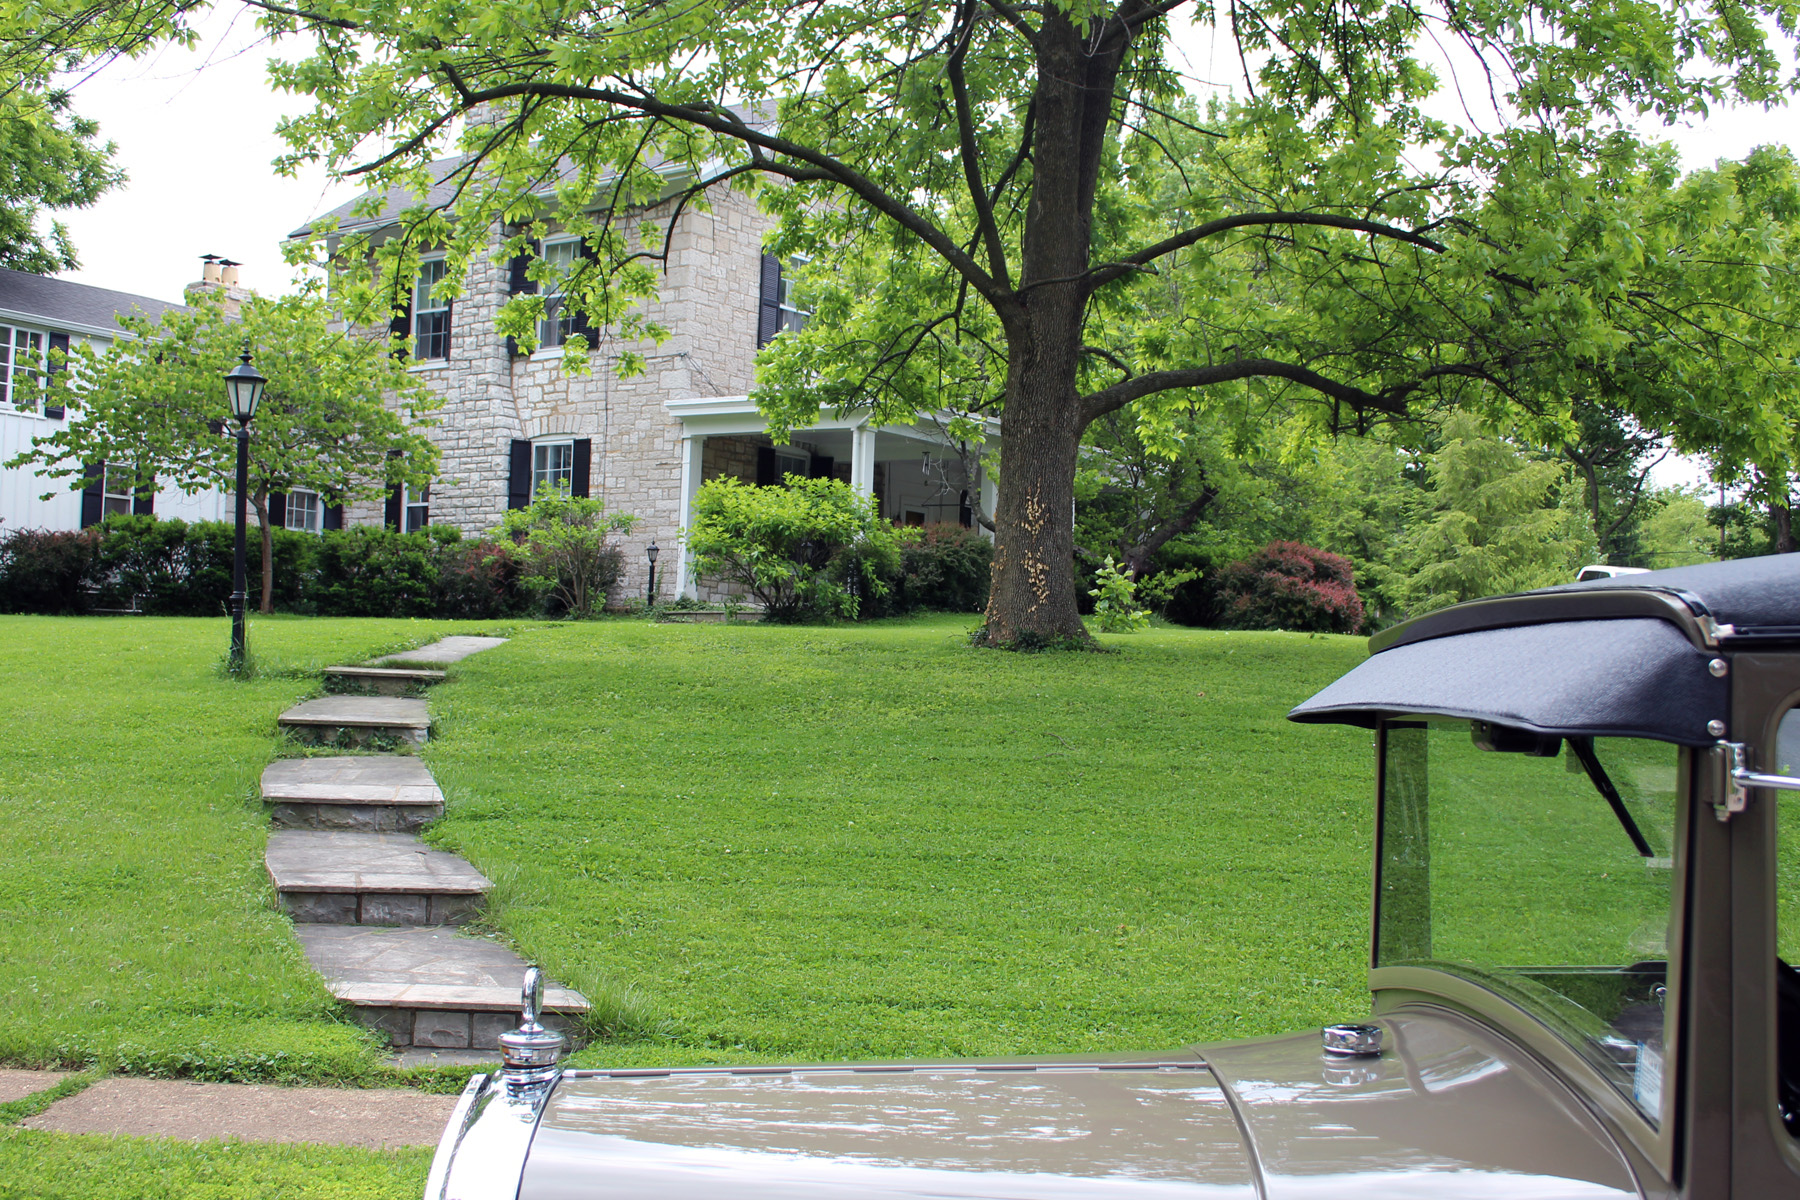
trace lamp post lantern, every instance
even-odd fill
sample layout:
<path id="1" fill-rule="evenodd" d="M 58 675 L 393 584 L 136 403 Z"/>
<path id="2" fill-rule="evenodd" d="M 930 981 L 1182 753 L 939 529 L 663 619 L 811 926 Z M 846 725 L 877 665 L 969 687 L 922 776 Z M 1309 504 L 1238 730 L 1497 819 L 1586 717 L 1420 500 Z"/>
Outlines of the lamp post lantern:
<path id="1" fill-rule="evenodd" d="M 649 578 L 647 588 L 646 599 L 647 605 L 655 605 L 655 571 L 660 549 L 653 540 L 648 546 L 646 551 L 649 567 Z"/>
<path id="2" fill-rule="evenodd" d="M 251 355 L 247 347 L 238 363 L 224 377 L 231 412 L 239 424 L 237 435 L 236 524 L 233 583 L 230 605 L 232 628 L 229 668 L 233 674 L 242 672 L 246 655 L 245 614 L 246 596 L 246 501 L 248 482 L 248 425 L 260 400 L 266 381 L 251 365 Z"/>

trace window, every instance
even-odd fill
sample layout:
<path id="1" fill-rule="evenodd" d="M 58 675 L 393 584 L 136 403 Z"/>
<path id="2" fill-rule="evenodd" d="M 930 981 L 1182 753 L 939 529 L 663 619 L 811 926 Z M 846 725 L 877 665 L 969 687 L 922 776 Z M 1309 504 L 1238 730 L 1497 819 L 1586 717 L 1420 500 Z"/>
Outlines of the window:
<path id="1" fill-rule="evenodd" d="M 47 335 L 36 330 L 0 325 L 0 403 L 9 404 L 17 410 L 36 414 L 42 411 L 43 398 L 42 389 L 46 376 L 46 354 Z"/>
<path id="2" fill-rule="evenodd" d="M 103 469 L 102 500 L 102 517 L 132 514 L 135 488 L 135 472 L 126 466 L 107 463 Z"/>
<path id="3" fill-rule="evenodd" d="M 446 266 L 444 258 L 423 260 L 415 286 L 413 301 L 413 355 L 416 360 L 448 359 L 450 343 L 450 303 L 448 299 L 440 299 L 432 297 L 432 289 L 444 278 Z"/>
<path id="4" fill-rule="evenodd" d="M 426 527 L 429 522 L 429 485 L 416 489 L 408 487 L 405 494 L 404 528 L 406 532 L 416 532 Z"/>
<path id="5" fill-rule="evenodd" d="M 305 490 L 293 490 L 286 495 L 285 527 L 291 530 L 313 533 L 320 533 L 322 509 L 318 493 Z"/>
<path id="6" fill-rule="evenodd" d="M 810 476 L 811 460 L 808 454 L 783 447 L 776 447 L 775 452 L 776 471 L 775 475 L 777 482 L 785 482 L 786 476 L 790 474 L 805 478 Z"/>
<path id="7" fill-rule="evenodd" d="M 1392 721 L 1384 725 L 1376 967 L 1422 967 L 1460 975 L 1530 1013 L 1594 1065 L 1654 1125 L 1662 1120 L 1667 1080 L 1669 925 L 1674 905 L 1672 856 L 1677 779 L 1686 759 L 1678 746 L 1639 739 L 1550 737 L 1470 721 Z"/>
<path id="8" fill-rule="evenodd" d="M 573 441 L 536 444 L 533 448 L 532 487 L 532 498 L 553 494 L 572 495 L 575 458 Z"/>
<path id="9" fill-rule="evenodd" d="M 784 264 L 780 273 L 777 291 L 777 330 L 797 332 L 803 329 L 813 310 L 811 301 L 804 296 L 803 288 L 795 276 L 798 269 L 804 266 L 808 260 L 802 257 L 795 257 Z"/>
<path id="10" fill-rule="evenodd" d="M 582 257 L 580 240 L 572 238 L 558 241 L 546 241 L 542 248 L 542 258 L 550 271 L 543 284 L 544 314 L 539 327 L 540 346 L 545 348 L 563 346 L 580 321 L 577 316 L 564 310 L 564 288 L 579 265 Z"/>

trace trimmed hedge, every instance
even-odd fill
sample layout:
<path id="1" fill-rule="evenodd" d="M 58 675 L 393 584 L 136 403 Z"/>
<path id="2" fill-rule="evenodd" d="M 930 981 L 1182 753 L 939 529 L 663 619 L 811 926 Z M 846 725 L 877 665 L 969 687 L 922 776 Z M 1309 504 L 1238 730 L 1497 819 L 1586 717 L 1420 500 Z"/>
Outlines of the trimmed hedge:
<path id="1" fill-rule="evenodd" d="M 538 610 L 540 598 L 522 586 L 513 546 L 463 539 L 455 528 L 438 525 L 412 535 L 362 527 L 316 535 L 273 529 L 274 607 L 283 611 L 340 616 L 407 616 L 482 619 L 527 615 Z M 147 516 L 111 516 L 100 526 L 76 532 L 15 531 L 0 537 L 0 611 L 57 614 L 134 608 L 157 615 L 224 615 L 230 594 L 235 531 L 230 523 L 163 520 Z M 261 550 L 259 531 L 252 527 L 247 543 L 247 577 L 253 605 L 260 586 Z"/>

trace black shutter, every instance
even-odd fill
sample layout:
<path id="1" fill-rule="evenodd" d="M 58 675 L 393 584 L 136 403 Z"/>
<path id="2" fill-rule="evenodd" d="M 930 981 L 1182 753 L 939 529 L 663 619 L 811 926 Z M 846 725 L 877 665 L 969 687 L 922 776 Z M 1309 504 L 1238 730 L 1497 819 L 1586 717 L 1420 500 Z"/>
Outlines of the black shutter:
<path id="1" fill-rule="evenodd" d="M 69 335 L 62 333 L 49 333 L 48 340 L 51 361 L 48 368 L 47 382 L 53 389 L 56 382 L 54 376 L 67 371 L 67 359 L 70 343 Z M 53 405 L 46 402 L 43 413 L 48 419 L 61 420 L 65 415 L 65 408 L 60 404 Z M 63 362 L 55 362 L 55 356 L 59 350 L 63 356 Z"/>
<path id="2" fill-rule="evenodd" d="M 404 532 L 404 495 L 405 489 L 403 484 L 395 484 L 390 490 L 386 499 L 384 514 L 384 526 L 397 532 Z"/>
<path id="3" fill-rule="evenodd" d="M 571 482 L 571 497 L 586 498 L 590 496 L 591 472 L 591 439 L 574 439 L 573 444 L 574 459 Z"/>
<path id="4" fill-rule="evenodd" d="M 527 268 L 538 250 L 538 242 L 531 242 L 532 253 L 522 254 L 511 259 L 509 265 L 509 295 L 536 294 L 538 290 L 537 283 L 527 277 Z M 508 336 L 506 340 L 506 347 L 509 358 L 521 357 L 522 352 L 515 338 Z M 526 505 L 516 505 L 513 507 L 523 507 Z"/>
<path id="5" fill-rule="evenodd" d="M 153 515 L 154 509 L 154 498 L 156 489 L 155 478 L 153 474 L 146 482 L 135 490 L 133 496 L 132 509 L 133 515 Z"/>
<path id="6" fill-rule="evenodd" d="M 776 461 L 775 452 L 772 447 L 758 447 L 757 452 L 756 482 L 757 486 L 772 486 L 779 482 L 776 475 Z"/>
<path id="7" fill-rule="evenodd" d="M 284 528 L 286 515 L 286 494 L 279 492 L 274 492 L 269 495 L 267 504 L 268 520 L 271 528 Z"/>
<path id="8" fill-rule="evenodd" d="M 522 509 L 530 506 L 531 496 L 532 444 L 525 440 L 513 440 L 510 447 L 509 466 L 508 509 Z"/>
<path id="9" fill-rule="evenodd" d="M 86 528 L 99 524 L 104 517 L 104 461 L 97 461 L 84 464 L 80 526 Z"/>
<path id="10" fill-rule="evenodd" d="M 579 333 L 584 336 L 591 350 L 596 342 L 595 333 L 587 314 L 583 312 L 570 312 L 570 334 Z M 578 254 L 583 263 L 588 264 L 585 268 L 577 268 L 589 272 L 598 270 L 598 254 L 584 238 L 578 245 Z M 586 495 L 586 492 L 577 492 L 576 495 Z"/>
<path id="11" fill-rule="evenodd" d="M 337 531 L 343 529 L 343 504 L 334 504 L 323 507 L 321 526 L 322 531 Z"/>
<path id="12" fill-rule="evenodd" d="M 412 296 L 410 291 L 401 303 L 401 307 L 390 323 L 390 336 L 402 339 L 402 346 L 394 352 L 396 358 L 409 358 L 412 354 Z"/>
<path id="13" fill-rule="evenodd" d="M 809 464 L 809 478 L 832 478 L 834 459 L 826 456 L 812 455 Z"/>
<path id="14" fill-rule="evenodd" d="M 781 274 L 780 261 L 773 255 L 764 254 L 761 258 L 761 268 L 759 314 L 756 346 L 761 348 L 774 338 L 779 328 L 779 289 Z"/>
<path id="15" fill-rule="evenodd" d="M 973 511 L 970 501 L 970 493 L 966 489 L 961 491 L 959 509 L 959 523 L 963 528 L 973 528 Z"/>

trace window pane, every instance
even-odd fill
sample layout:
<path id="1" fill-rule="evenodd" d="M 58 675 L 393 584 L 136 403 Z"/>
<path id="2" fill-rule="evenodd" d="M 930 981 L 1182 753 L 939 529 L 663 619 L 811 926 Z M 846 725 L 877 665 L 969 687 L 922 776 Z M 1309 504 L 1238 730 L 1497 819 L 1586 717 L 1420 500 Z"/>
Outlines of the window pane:
<path id="1" fill-rule="evenodd" d="M 1777 798 L 1776 880 L 1779 1107 L 1790 1134 L 1800 1135 L 1800 973 L 1794 969 L 1800 962 L 1800 793 L 1784 791 L 1764 793 Z M 1778 727 L 1772 773 L 1789 776 L 1800 775 L 1800 709 L 1787 711 Z"/>
<path id="2" fill-rule="evenodd" d="M 286 527 L 291 530 L 315 533 L 319 532 L 321 509 L 319 498 L 316 494 L 308 491 L 295 491 L 288 495 L 286 503 Z"/>
<path id="3" fill-rule="evenodd" d="M 561 442 L 534 446 L 533 495 L 552 494 L 568 495 L 572 488 L 573 464 L 573 442 Z"/>
<path id="4" fill-rule="evenodd" d="M 1633 739 L 1597 739 L 1580 745 L 1553 741 L 1552 758 L 1479 749 L 1468 721 L 1389 725 L 1386 736 L 1376 965 L 1425 965 L 1471 978 L 1536 1014 L 1593 1062 L 1654 1121 L 1660 1117 L 1664 1085 L 1665 1010 L 1676 781 L 1682 758 L 1673 745 Z M 1622 817 L 1604 794 L 1608 786 L 1617 795 Z M 1632 828 L 1650 852 L 1639 851 Z"/>
<path id="5" fill-rule="evenodd" d="M 431 289 L 444 278 L 446 263 L 442 260 L 428 260 L 422 264 L 416 285 L 413 303 L 414 320 L 414 357 L 418 359 L 440 359 L 448 357 L 450 328 L 449 323 L 448 300 L 432 298 Z"/>

